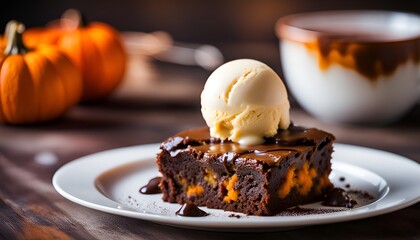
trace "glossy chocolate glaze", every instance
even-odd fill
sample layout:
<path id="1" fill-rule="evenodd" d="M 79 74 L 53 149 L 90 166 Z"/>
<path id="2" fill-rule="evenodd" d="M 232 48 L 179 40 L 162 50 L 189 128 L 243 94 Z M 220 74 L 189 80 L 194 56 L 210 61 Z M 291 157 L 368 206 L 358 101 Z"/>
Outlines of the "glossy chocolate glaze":
<path id="1" fill-rule="evenodd" d="M 420 64 L 420 37 L 403 40 L 389 40 L 385 38 L 388 36 L 380 36 L 367 33 L 366 34 L 355 32 L 352 34 L 339 35 L 329 34 L 319 36 L 315 42 L 309 42 L 304 45 L 309 49 L 317 53 L 319 60 L 319 67 L 324 70 L 328 69 L 333 64 L 338 64 L 349 69 L 353 69 L 370 80 L 374 82 L 381 76 L 388 76 L 394 73 L 399 66 L 409 61 Z"/>
<path id="2" fill-rule="evenodd" d="M 140 188 L 139 192 L 143 194 L 157 194 L 161 193 L 161 189 L 159 188 L 159 184 L 161 181 L 162 177 L 154 177 L 156 178 L 152 178 L 148 183 L 148 184 Z"/>
<path id="3" fill-rule="evenodd" d="M 161 148 L 165 149 L 175 155 L 184 149 L 189 147 L 204 155 L 211 154 L 221 155 L 225 165 L 233 163 L 239 158 L 250 158 L 265 162 L 270 165 L 278 165 L 281 160 L 293 153 L 298 153 L 303 152 L 315 146 L 320 149 L 324 147 L 327 139 L 334 139 L 333 135 L 314 128 L 305 128 L 291 125 L 288 130 L 281 130 L 274 136 L 270 138 L 266 138 L 264 143 L 260 145 L 245 146 L 229 141 L 223 141 L 211 137 L 207 127 L 191 130 L 184 131 L 169 139 L 162 144 Z"/>

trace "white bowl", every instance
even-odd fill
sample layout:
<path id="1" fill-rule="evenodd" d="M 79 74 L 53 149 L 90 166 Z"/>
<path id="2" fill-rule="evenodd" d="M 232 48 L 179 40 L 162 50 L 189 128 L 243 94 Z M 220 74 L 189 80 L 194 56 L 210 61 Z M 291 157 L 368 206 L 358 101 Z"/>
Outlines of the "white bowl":
<path id="1" fill-rule="evenodd" d="M 280 53 L 282 65 L 287 85 L 292 94 L 304 109 L 320 119 L 331 122 L 348 123 L 389 123 L 398 120 L 415 105 L 420 95 L 420 16 L 414 14 L 398 12 L 354 10 L 352 11 L 338 11 L 316 12 L 291 15 L 279 19 L 276 25 L 276 31 L 280 41 Z"/>

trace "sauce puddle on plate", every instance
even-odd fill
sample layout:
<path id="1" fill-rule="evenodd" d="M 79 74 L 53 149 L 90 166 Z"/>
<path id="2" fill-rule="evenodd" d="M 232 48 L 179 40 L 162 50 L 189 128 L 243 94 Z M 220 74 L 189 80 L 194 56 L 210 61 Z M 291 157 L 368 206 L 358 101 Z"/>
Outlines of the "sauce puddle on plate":
<path id="1" fill-rule="evenodd" d="M 162 193 L 161 189 L 159 188 L 159 184 L 162 178 L 163 177 L 154 177 L 156 178 L 152 178 L 148 183 L 148 184 L 140 188 L 139 192 L 143 194 L 157 194 Z"/>
<path id="2" fill-rule="evenodd" d="M 185 203 L 187 204 L 182 205 L 180 209 L 176 212 L 176 215 L 186 217 L 201 217 L 209 215 L 208 213 L 200 209 L 194 204 L 190 203 Z"/>

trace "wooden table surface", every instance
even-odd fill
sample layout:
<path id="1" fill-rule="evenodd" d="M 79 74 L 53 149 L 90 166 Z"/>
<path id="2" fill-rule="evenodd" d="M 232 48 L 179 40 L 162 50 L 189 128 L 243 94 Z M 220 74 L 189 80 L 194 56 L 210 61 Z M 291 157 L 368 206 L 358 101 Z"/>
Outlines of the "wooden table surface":
<path id="1" fill-rule="evenodd" d="M 186 129 L 204 125 L 199 108 L 199 95 L 209 72 L 197 68 L 154 63 L 143 59 L 132 60 L 129 73 L 125 81 L 112 98 L 95 104 L 82 104 L 70 110 L 64 117 L 48 123 L 28 126 L 0 125 L 0 239 L 211 239 L 283 239 L 420 239 L 420 203 L 385 215 L 354 221 L 308 227 L 294 230 L 257 233 L 236 233 L 193 230 L 177 228 L 110 214 L 83 207 L 64 198 L 56 192 L 51 183 L 52 176 L 62 165 L 76 158 L 103 150 L 135 145 L 160 142 L 169 136 Z M 310 116 L 293 104 L 291 113 L 293 121 L 300 125 L 313 126 L 327 130 L 336 135 L 338 142 L 365 146 L 393 152 L 420 162 L 420 107 L 418 106 L 399 122 L 385 126 L 347 126 L 323 123 Z M 396 174 L 405 175 L 396 168 Z"/>

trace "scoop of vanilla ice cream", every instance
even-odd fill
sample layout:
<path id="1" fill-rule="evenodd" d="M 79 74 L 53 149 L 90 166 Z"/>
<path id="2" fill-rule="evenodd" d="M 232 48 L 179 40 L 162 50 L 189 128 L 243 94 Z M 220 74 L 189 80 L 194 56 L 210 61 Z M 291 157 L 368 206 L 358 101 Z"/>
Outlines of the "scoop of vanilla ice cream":
<path id="1" fill-rule="evenodd" d="M 262 62 L 250 59 L 238 59 L 224 64 L 215 70 L 209 77 L 204 87 L 201 97 L 201 110 L 204 118 L 210 129 L 211 136 L 225 140 L 228 139 L 244 145 L 254 145 L 264 143 L 264 137 L 269 137 L 274 136 L 277 132 L 279 127 L 283 129 L 287 129 L 290 123 L 289 110 L 290 106 L 287 95 L 286 89 L 281 79 L 272 69 Z"/>

